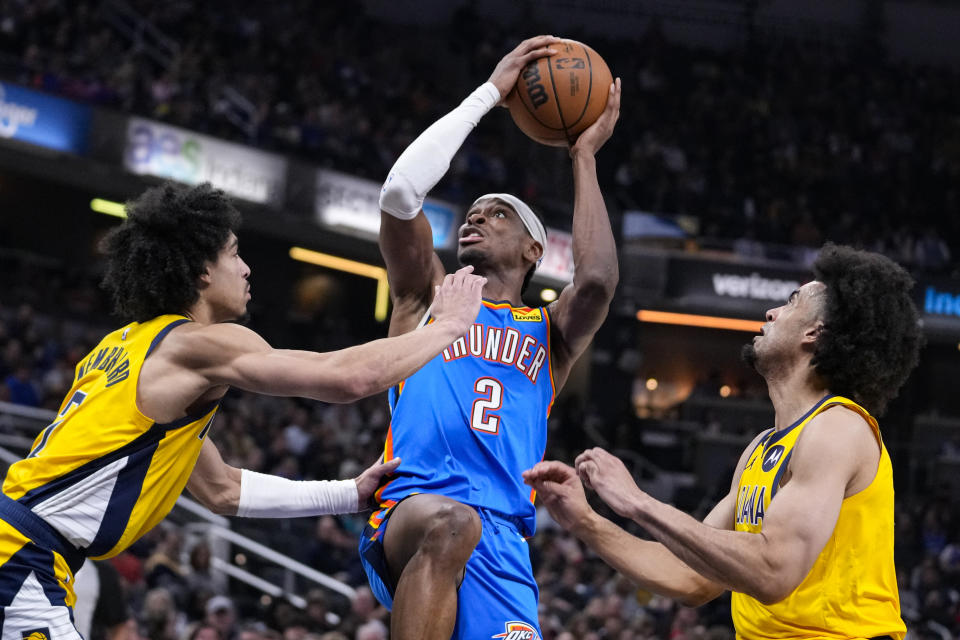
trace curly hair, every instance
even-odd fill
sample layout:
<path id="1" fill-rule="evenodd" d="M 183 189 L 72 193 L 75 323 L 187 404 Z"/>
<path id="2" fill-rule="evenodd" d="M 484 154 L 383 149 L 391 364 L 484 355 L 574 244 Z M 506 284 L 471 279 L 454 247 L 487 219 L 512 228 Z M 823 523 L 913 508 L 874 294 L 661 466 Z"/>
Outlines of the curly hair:
<path id="1" fill-rule="evenodd" d="M 824 329 L 818 339 L 811 364 L 832 392 L 851 398 L 876 416 L 882 415 L 889 401 L 895 397 L 918 361 L 919 351 L 924 342 L 918 312 L 909 294 L 915 282 L 903 268 L 882 255 L 827 243 L 813 265 L 815 279 L 825 284 Z"/>
<path id="2" fill-rule="evenodd" d="M 124 318 L 141 322 L 162 314 L 186 312 L 199 298 L 198 279 L 205 271 L 207 262 L 214 262 L 231 234 L 239 228 L 240 214 L 222 190 L 213 188 L 208 182 L 193 187 L 168 182 L 145 191 L 140 197 L 126 204 L 127 219 L 104 238 L 100 247 L 107 257 L 106 272 L 101 285 L 110 295 L 116 313 Z"/>

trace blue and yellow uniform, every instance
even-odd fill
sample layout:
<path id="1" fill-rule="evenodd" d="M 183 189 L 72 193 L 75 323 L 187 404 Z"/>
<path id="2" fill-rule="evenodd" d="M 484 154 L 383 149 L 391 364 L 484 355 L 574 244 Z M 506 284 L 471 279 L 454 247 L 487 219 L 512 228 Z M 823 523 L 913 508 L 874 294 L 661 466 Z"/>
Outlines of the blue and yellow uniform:
<path id="1" fill-rule="evenodd" d="M 4 640 L 8 637 L 20 640 L 22 631 L 38 630 L 52 640 L 79 637 L 72 626 L 73 576 L 86 557 L 108 558 L 121 552 L 165 517 L 187 483 L 218 405 L 216 401 L 189 416 L 167 424 L 157 424 L 139 411 L 136 400 L 139 375 L 145 359 L 171 329 L 190 320 L 182 316 L 164 315 L 143 323 L 133 323 L 106 336 L 77 366 L 74 381 L 54 421 L 39 434 L 26 458 L 9 467 L 0 498 L 0 617 Z"/>
<path id="2" fill-rule="evenodd" d="M 797 441 L 812 418 L 828 408 L 839 405 L 858 413 L 867 421 L 877 440 L 881 454 L 876 474 L 870 485 L 843 500 L 838 520 L 831 536 L 801 584 L 783 601 L 766 606 L 750 596 L 736 592 L 732 594 L 732 612 L 738 639 L 853 639 L 887 637 L 902 640 L 907 630 L 901 618 L 894 560 L 894 496 L 891 461 L 881 438 L 877 422 L 867 411 L 849 399 L 838 396 L 827 396 L 790 427 L 780 431 L 769 430 L 750 454 L 738 486 L 735 530 L 756 533 L 762 532 L 764 515 L 775 496 Z"/>
<path id="3" fill-rule="evenodd" d="M 537 624 L 537 588 L 533 578 L 526 540 L 535 531 L 534 495 L 520 475 L 542 459 L 546 443 L 546 423 L 555 395 L 551 366 L 550 319 L 546 308 L 525 308 L 484 300 L 476 322 L 468 332 L 390 393 L 392 417 L 385 447 L 385 459 L 400 457 L 404 461 L 396 474 L 375 495 L 382 508 L 372 515 L 361 539 L 360 551 L 373 591 L 384 605 L 391 607 L 393 590 L 383 559 L 381 541 L 393 506 L 414 493 L 440 494 L 477 508 L 483 525 L 483 536 L 468 563 L 460 591 L 460 601 L 471 604 L 459 608 L 454 638 L 507 637 L 512 631 L 540 633 Z"/>

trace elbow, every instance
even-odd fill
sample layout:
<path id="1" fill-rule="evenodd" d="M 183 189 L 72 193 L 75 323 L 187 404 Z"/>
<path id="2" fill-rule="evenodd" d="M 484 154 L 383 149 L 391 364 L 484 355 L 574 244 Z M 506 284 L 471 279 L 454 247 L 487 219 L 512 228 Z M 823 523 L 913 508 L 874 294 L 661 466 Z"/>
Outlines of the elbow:
<path id="1" fill-rule="evenodd" d="M 238 499 L 231 500 L 226 492 L 215 492 L 207 493 L 193 492 L 198 502 L 211 512 L 217 515 L 224 516 L 236 516 L 238 507 Z"/>
<path id="2" fill-rule="evenodd" d="M 762 604 L 768 606 L 776 604 L 787 598 L 795 589 L 797 585 L 785 585 L 774 580 L 770 580 L 762 584 L 756 585 L 746 593 Z"/>
<path id="3" fill-rule="evenodd" d="M 603 271 L 584 274 L 575 273 L 576 288 L 578 295 L 584 299 L 590 300 L 594 304 L 609 305 L 613 298 L 618 281 L 618 270 L 614 267 L 612 271 Z"/>
<path id="4" fill-rule="evenodd" d="M 698 579 L 694 584 L 680 594 L 673 598 L 684 607 L 693 608 L 699 607 L 715 599 L 725 591 L 723 587 L 703 579 Z"/>
<path id="5" fill-rule="evenodd" d="M 212 501 L 205 505 L 212 513 L 222 516 L 233 516 L 237 515 L 237 504 L 224 499 Z"/>
<path id="6" fill-rule="evenodd" d="M 695 594 L 687 594 L 676 599 L 683 606 L 689 608 L 697 608 L 709 602 L 715 598 L 715 596 L 706 594 L 697 593 Z"/>
<path id="7" fill-rule="evenodd" d="M 340 383 L 334 391 L 333 397 L 324 398 L 328 401 L 338 403 L 352 403 L 386 389 L 386 384 L 381 382 L 378 372 L 374 371 L 355 371 L 344 376 Z"/>

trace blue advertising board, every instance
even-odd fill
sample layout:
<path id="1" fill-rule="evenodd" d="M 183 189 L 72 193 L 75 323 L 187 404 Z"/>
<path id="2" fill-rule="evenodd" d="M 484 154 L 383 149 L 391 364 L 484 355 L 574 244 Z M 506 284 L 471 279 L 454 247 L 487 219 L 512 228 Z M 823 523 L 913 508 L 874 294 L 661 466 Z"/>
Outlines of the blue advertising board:
<path id="1" fill-rule="evenodd" d="M 82 154 L 86 152 L 91 114 L 90 107 L 7 83 L 0 83 L 0 138 L 13 139 L 60 151 Z"/>

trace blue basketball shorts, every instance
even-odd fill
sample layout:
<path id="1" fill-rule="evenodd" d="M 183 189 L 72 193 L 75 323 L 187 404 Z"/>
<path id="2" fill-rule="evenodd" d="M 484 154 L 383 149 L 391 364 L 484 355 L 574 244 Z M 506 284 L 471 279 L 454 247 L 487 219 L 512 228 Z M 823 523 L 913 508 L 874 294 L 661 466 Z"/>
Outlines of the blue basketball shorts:
<path id="1" fill-rule="evenodd" d="M 458 612 L 452 640 L 541 640 L 538 619 L 538 592 L 530 562 L 528 545 L 521 532 L 518 519 L 483 508 L 477 508 L 482 524 L 482 537 L 467 563 L 464 577 L 458 593 Z M 391 581 L 383 551 L 383 539 L 387 532 L 390 514 L 394 504 L 373 514 L 360 538 L 359 552 L 372 592 L 385 607 L 392 609 L 395 585 Z"/>

